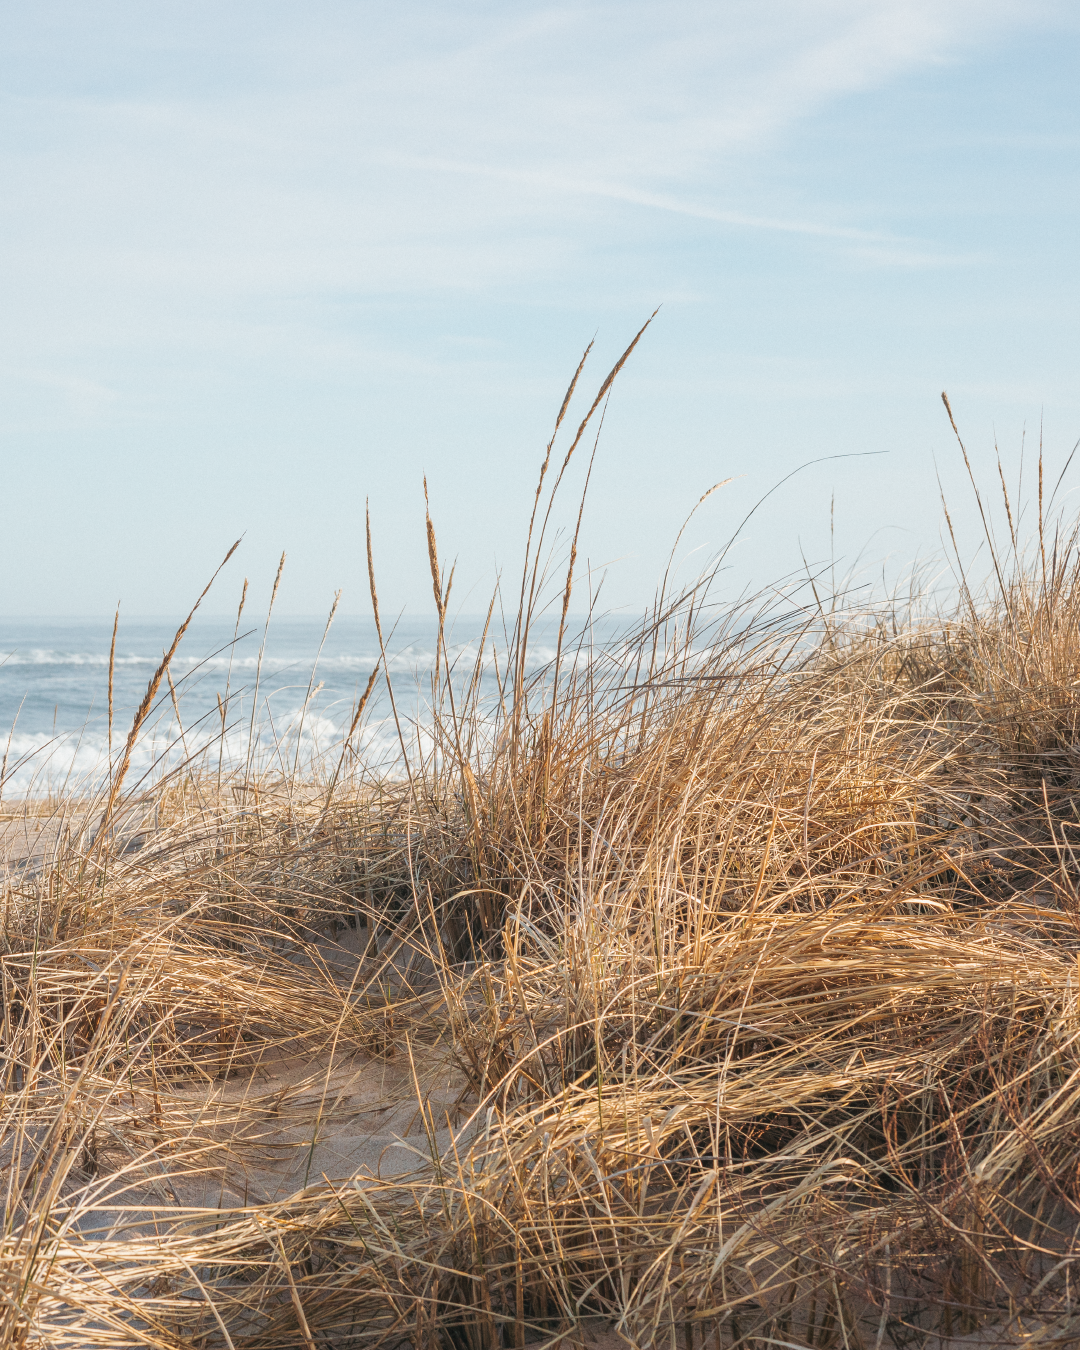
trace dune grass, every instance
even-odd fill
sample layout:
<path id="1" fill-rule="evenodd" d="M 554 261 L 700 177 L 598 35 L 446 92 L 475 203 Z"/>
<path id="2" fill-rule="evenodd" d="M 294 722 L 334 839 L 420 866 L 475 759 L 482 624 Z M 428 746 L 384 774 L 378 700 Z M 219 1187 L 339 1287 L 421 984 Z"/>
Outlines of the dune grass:
<path id="1" fill-rule="evenodd" d="M 123 761 L 96 798 L 51 803 L 56 826 L 41 864 L 9 870 L 3 894 L 0 1338 L 2 1345 L 212 1347 L 440 1346 L 476 1350 L 582 1340 L 604 1328 L 635 1346 L 876 1350 L 967 1342 L 1056 1345 L 1080 1340 L 1075 1288 L 1080 1216 L 1080 550 L 1077 535 L 1040 523 L 1030 554 L 1011 536 L 996 553 L 991 585 L 976 594 L 963 579 L 955 603 L 853 610 L 840 602 L 712 608 L 705 583 L 666 594 L 634 632 L 600 649 L 567 627 L 576 543 L 553 593 L 563 622 L 555 664 L 531 675 L 525 654 L 544 598 L 550 501 L 563 479 L 548 449 L 508 641 L 458 672 L 441 639 L 428 742 L 402 737 L 402 771 L 373 779 L 345 742 L 309 771 L 225 770 L 201 761 L 125 797 Z M 348 1107 L 337 1086 L 342 1071 L 387 1074 L 413 1163 L 385 1172 L 319 1167 L 318 1139 Z M 288 1194 L 252 1194 L 287 1126 L 306 1166 Z M 429 559 L 440 626 L 451 598 L 429 519 Z M 481 701 L 481 664 L 499 661 L 500 699 Z M 617 366 L 559 464 L 581 447 Z"/>

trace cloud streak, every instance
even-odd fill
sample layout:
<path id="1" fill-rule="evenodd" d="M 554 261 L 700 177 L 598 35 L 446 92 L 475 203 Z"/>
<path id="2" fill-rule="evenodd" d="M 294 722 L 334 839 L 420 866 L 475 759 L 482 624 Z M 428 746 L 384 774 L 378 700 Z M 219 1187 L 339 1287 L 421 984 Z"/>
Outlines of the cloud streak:
<path id="1" fill-rule="evenodd" d="M 1046 21 L 1047 7 L 1004 0 L 868 3 L 863 0 L 739 0 L 727 7 L 696 3 L 510 7 L 491 5 L 448 23 L 445 12 L 422 4 L 404 5 L 397 25 L 380 20 L 374 6 L 326 6 L 301 23 L 289 7 L 273 6 L 234 70 L 214 63 L 211 25 L 185 33 L 189 78 L 148 90 L 143 68 L 180 41 L 176 31 L 103 30 L 70 5 L 71 42 L 86 38 L 83 67 L 109 66 L 110 80 L 32 79 L 46 33 L 23 18 L 20 75 L 10 77 L 0 164 L 9 189 L 0 227 L 8 257 L 29 258 L 48 248 L 92 271 L 123 255 L 174 257 L 185 289 L 193 266 L 179 259 L 204 257 L 217 286 L 215 259 L 236 256 L 235 276 L 246 292 L 261 264 L 271 294 L 291 285 L 320 285 L 321 258 L 333 257 L 349 287 L 425 286 L 506 285 L 506 262 L 516 256 L 522 286 L 562 266 L 590 235 L 589 202 L 880 252 L 945 260 L 953 250 L 864 215 L 841 197 L 795 195 L 771 178 L 767 166 L 790 132 L 829 102 L 956 56 L 968 43 Z M 133 290 L 143 270 L 138 267 L 112 284 Z M 332 45 L 329 19 L 341 25 Z"/>
<path id="2" fill-rule="evenodd" d="M 595 197 L 733 227 L 867 244 L 916 244 L 920 241 L 901 235 L 824 222 L 794 220 L 758 215 L 687 201 L 671 195 L 604 181 L 574 179 L 543 171 L 515 170 L 487 164 L 388 154 L 375 161 L 393 167 L 401 167 L 423 172 L 481 178 L 569 196 Z"/>

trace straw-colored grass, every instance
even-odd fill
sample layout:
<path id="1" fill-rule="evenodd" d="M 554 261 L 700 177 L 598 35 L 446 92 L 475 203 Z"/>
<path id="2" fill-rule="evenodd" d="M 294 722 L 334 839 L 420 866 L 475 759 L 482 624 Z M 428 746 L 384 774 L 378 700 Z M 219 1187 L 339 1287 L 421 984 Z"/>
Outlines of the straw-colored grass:
<path id="1" fill-rule="evenodd" d="M 997 552 L 994 588 L 921 616 L 846 611 L 835 603 L 777 614 L 709 608 L 702 586 L 659 601 L 636 633 L 596 651 L 561 628 L 556 665 L 532 677 L 525 656 L 544 588 L 546 503 L 539 488 L 516 617 L 500 662 L 501 702 L 481 704 L 479 670 L 461 675 L 440 640 L 431 747 L 415 750 L 402 729 L 408 769 L 374 782 L 344 744 L 310 777 L 186 771 L 131 799 L 118 771 L 96 800 L 60 803 L 45 862 L 9 872 L 4 893 L 1 1338 L 3 1345 L 213 1347 L 439 1346 L 481 1350 L 615 1335 L 635 1346 L 871 1350 L 967 1343 L 1058 1345 L 1080 1340 L 1075 1267 L 1080 1216 L 1080 556 L 1076 536 L 1044 538 L 1026 561 L 1013 540 Z M 326 1141 L 366 1110 L 375 1150 L 331 1166 Z M 429 557 L 440 624 L 450 601 L 429 520 Z M 555 595 L 566 619 L 573 563 Z"/>

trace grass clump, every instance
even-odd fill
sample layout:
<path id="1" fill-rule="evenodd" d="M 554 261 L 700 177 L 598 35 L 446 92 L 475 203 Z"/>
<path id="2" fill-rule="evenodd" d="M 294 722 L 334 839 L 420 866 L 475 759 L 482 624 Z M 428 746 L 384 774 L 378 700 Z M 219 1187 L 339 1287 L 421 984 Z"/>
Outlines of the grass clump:
<path id="1" fill-rule="evenodd" d="M 1076 533 L 997 550 L 994 587 L 922 613 L 814 607 L 716 612 L 703 586 L 662 594 L 643 624 L 614 644 L 570 639 L 567 624 L 576 542 L 564 582 L 556 656 L 538 675 L 525 660 L 543 592 L 549 447 L 503 658 L 481 656 L 465 677 L 453 665 L 443 635 L 449 597 L 429 519 L 429 556 L 440 629 L 430 737 L 413 748 L 402 723 L 401 771 L 371 778 L 345 745 L 309 774 L 194 766 L 125 797 L 122 770 L 98 797 L 53 803 L 48 847 L 33 866 L 9 867 L 3 899 L 0 1337 L 6 1346 L 413 1346 L 489 1350 L 614 1336 L 641 1348 L 881 1350 L 943 1343 L 1065 1344 L 1078 1338 L 1074 1264 L 1080 1223 L 1080 550 Z M 481 700 L 483 662 L 497 660 L 499 698 Z"/>

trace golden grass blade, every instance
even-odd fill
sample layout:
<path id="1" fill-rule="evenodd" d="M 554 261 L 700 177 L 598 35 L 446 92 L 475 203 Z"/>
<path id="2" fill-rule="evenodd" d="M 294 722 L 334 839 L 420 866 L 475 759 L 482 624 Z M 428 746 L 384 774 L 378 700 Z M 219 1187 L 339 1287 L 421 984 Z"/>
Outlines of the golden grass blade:
<path id="1" fill-rule="evenodd" d="M 132 751 L 142 726 L 152 707 L 162 680 L 182 639 L 202 601 L 220 572 L 231 558 L 240 544 L 239 538 L 230 548 L 174 636 L 172 643 L 150 680 L 144 697 L 135 714 L 118 770 L 113 775 L 106 804 L 98 831 L 98 839 L 104 843 L 115 803 L 118 799 L 130 765 Z"/>

